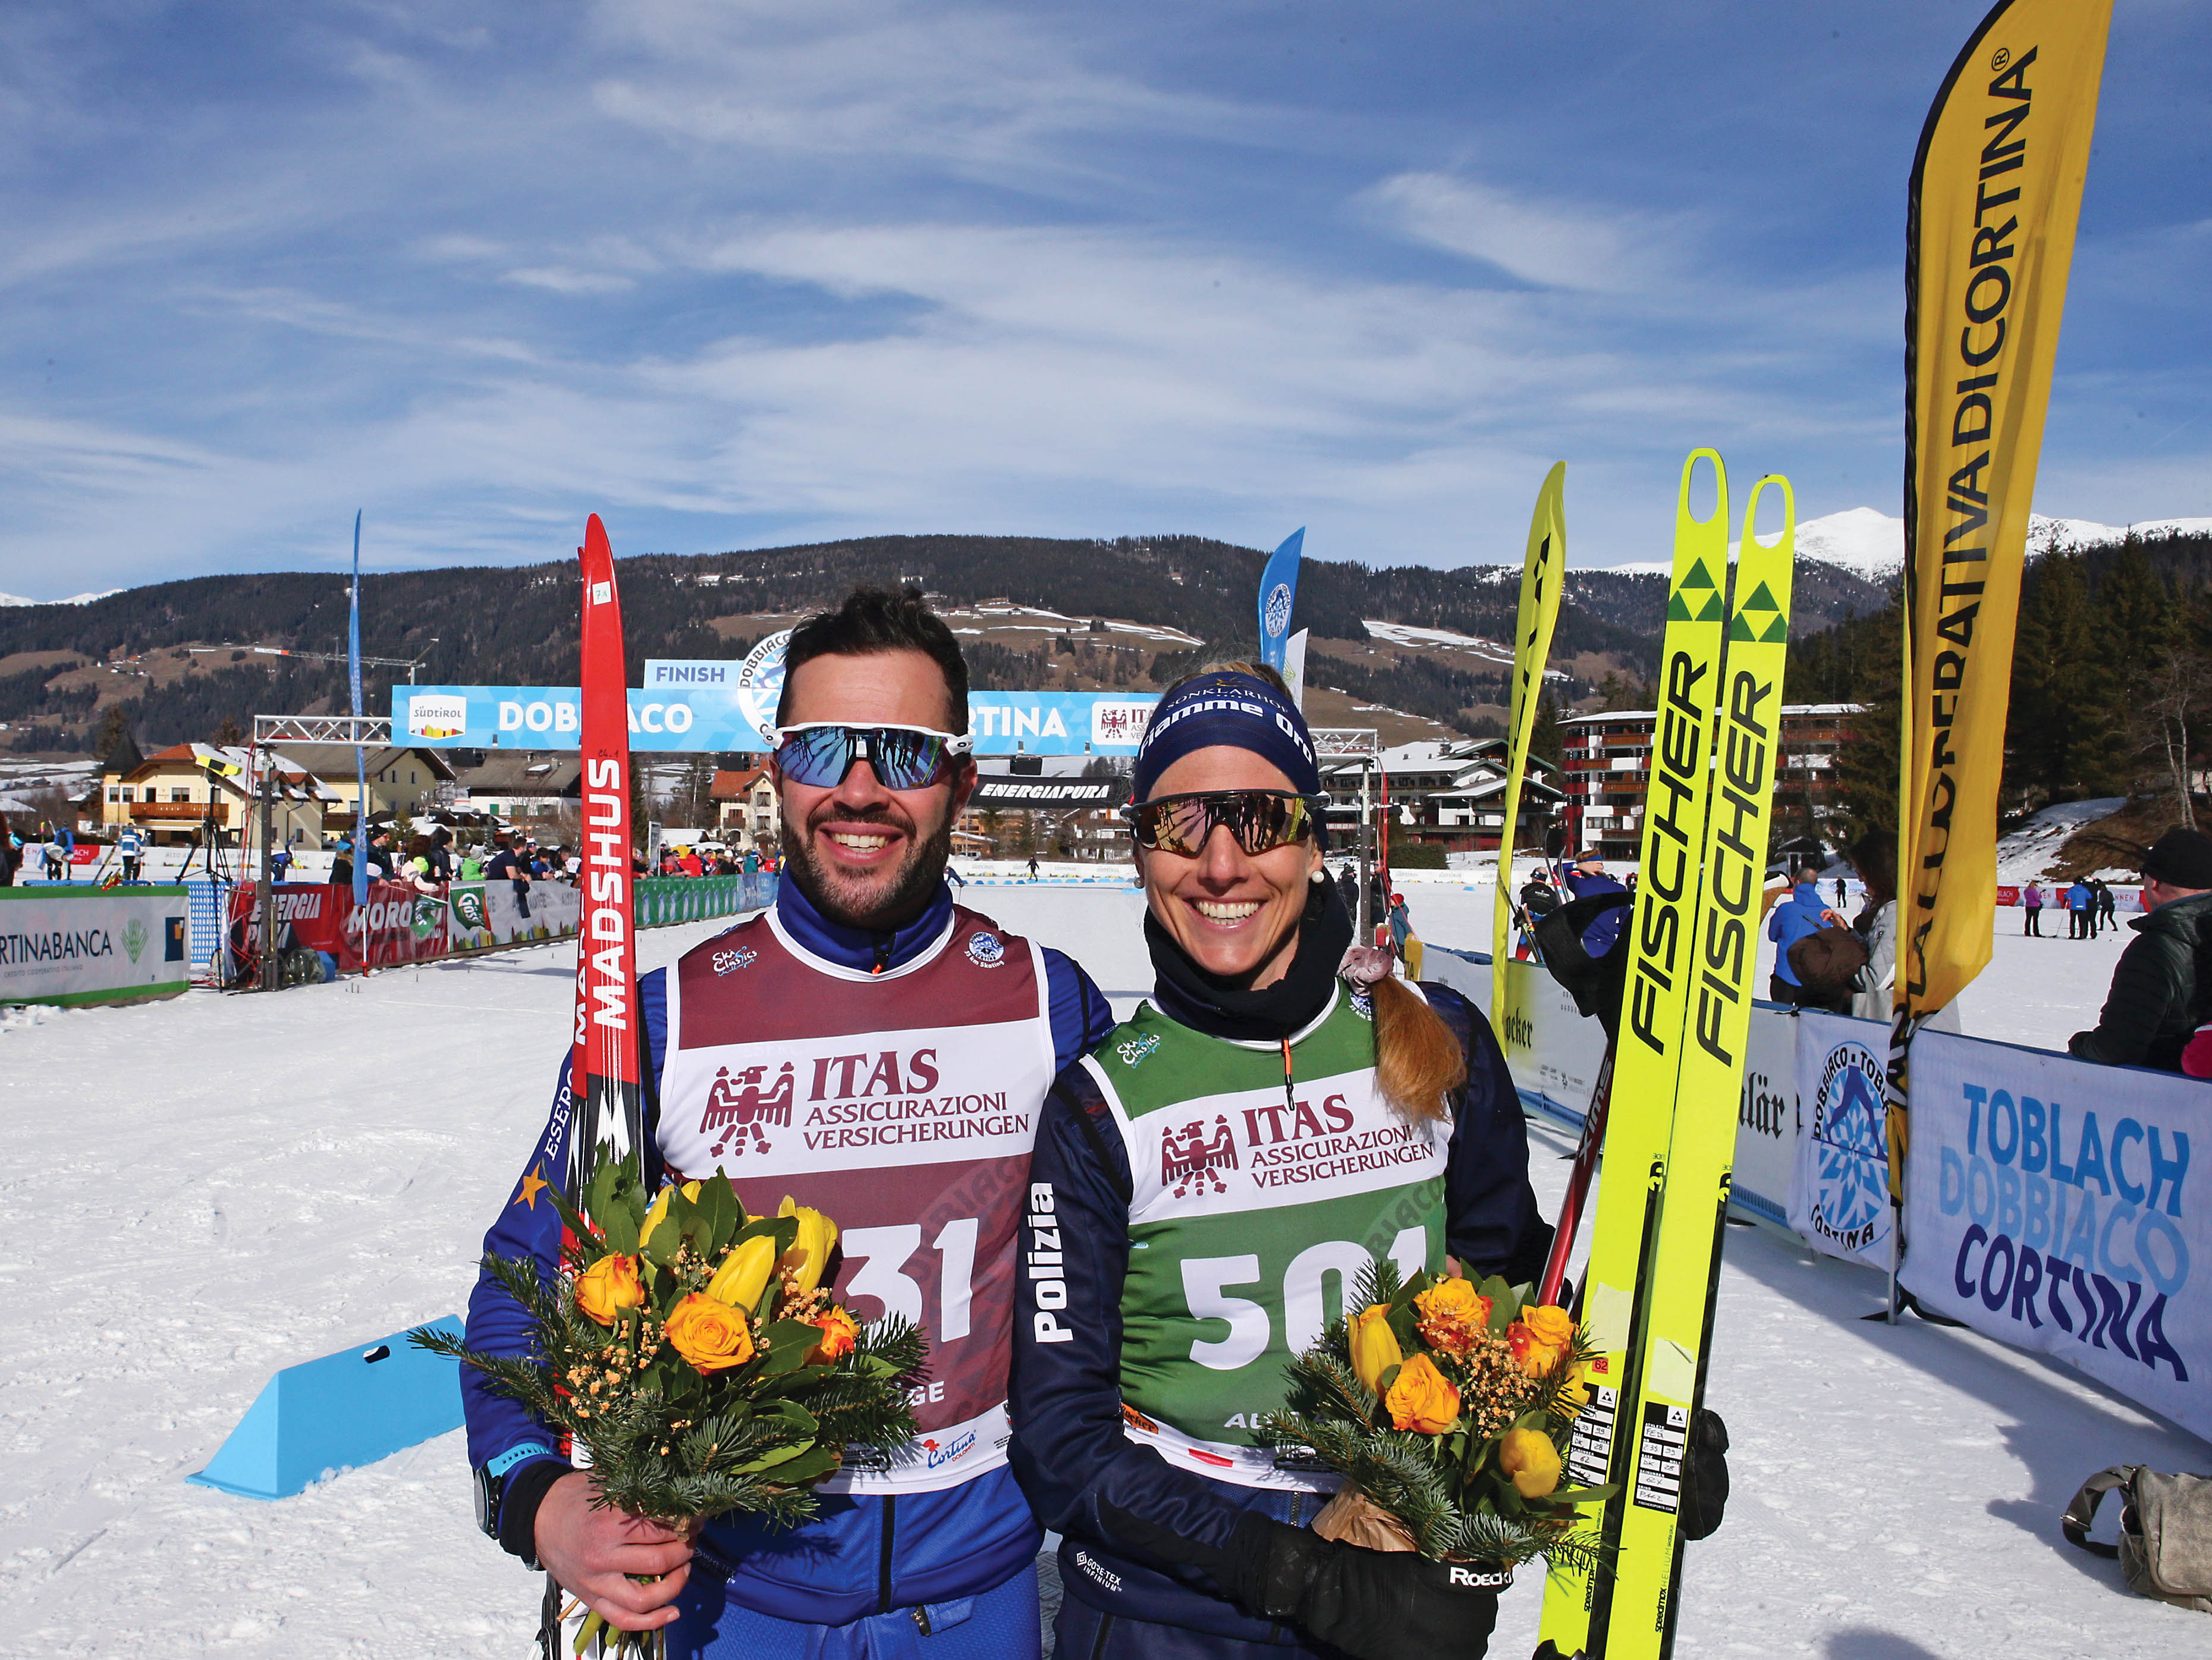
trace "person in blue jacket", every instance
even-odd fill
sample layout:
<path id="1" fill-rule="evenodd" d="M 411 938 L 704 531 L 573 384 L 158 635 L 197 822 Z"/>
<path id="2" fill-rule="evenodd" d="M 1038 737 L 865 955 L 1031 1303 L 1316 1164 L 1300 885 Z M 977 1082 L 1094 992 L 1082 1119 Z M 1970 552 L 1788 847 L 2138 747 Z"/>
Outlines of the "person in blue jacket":
<path id="1" fill-rule="evenodd" d="M 2066 903 L 2069 917 L 2069 939 L 2094 939 L 2095 935 L 2095 895 L 2086 880 L 2077 878 L 2069 887 L 2066 893 Z"/>
<path id="2" fill-rule="evenodd" d="M 1579 899 L 1602 893 L 1626 893 L 1627 888 L 1607 873 L 1602 860 L 1589 855 L 1572 865 L 1563 864 L 1559 867 L 1561 882 L 1573 897 Z M 1593 960 L 1605 958 L 1612 950 L 1630 913 L 1629 907 L 1622 906 L 1603 911 L 1587 926 L 1581 937 L 1584 950 Z"/>
<path id="3" fill-rule="evenodd" d="M 1347 951 L 1352 926 L 1324 869 L 1319 777 L 1304 722 L 1273 672 L 1237 662 L 1190 678 L 1163 694 L 1136 761 L 1131 819 L 1156 984 L 1153 1000 L 1054 1083 L 1043 1110 L 1029 1177 L 1023 1296 L 1015 1325 L 1012 1466 L 1042 1520 L 1063 1535 L 1055 1651 L 1073 1660 L 1469 1660 L 1486 1652 L 1504 1572 L 1364 1548 L 1313 1531 L 1334 1478 L 1276 1460 L 1258 1421 L 1285 1402 L 1284 1364 L 1314 1341 L 1373 1261 L 1528 1280 L 1540 1274 L 1552 1237 L 1528 1184 L 1527 1133 L 1513 1079 L 1483 1013 L 1448 987 L 1392 979 L 1386 952 Z"/>
<path id="4" fill-rule="evenodd" d="M 1777 944 L 1770 984 L 1770 996 L 1774 1001 L 1803 1006 L 1828 1007 L 1829 1003 L 1808 991 L 1789 964 L 1790 946 L 1831 925 L 1841 925 L 1844 920 L 1820 900 L 1815 872 L 1809 865 L 1800 868 L 1790 895 L 1775 905 L 1768 918 L 1767 937 Z"/>
<path id="5" fill-rule="evenodd" d="M 931 1336 L 930 1371 L 915 1409 L 924 1433 L 948 1414 L 929 1452 L 878 1472 L 851 1468 L 823 1483 L 817 1517 L 780 1532 L 736 1517 L 709 1523 L 696 1540 L 592 1503 L 589 1472 L 572 1468 L 548 1426 L 464 1371 L 464 1397 L 481 1526 L 512 1554 L 548 1571 L 545 1656 L 562 1654 L 554 1609 L 565 1590 L 626 1631 L 665 1628 L 669 1655 L 775 1660 L 1022 1660 L 1042 1649 L 1035 1560 L 1042 1535 L 1006 1463 L 1006 1387 L 1017 1229 L 1036 1110 L 1051 1077 L 1111 1030 L 1108 1005 L 1080 967 L 955 906 L 941 877 L 953 827 L 975 781 L 966 733 L 967 675 L 956 640 L 915 593 L 863 591 L 799 628 L 789 641 L 775 757 L 783 808 L 784 876 L 769 910 L 714 937 L 639 982 L 649 1185 L 727 1170 L 749 1211 L 772 1211 L 785 1192 L 841 1222 L 839 1297 L 866 1321 L 898 1304 Z M 486 1252 L 556 1262 L 561 1221 L 539 1190 L 568 1172 L 569 1086 L 564 1066 L 551 1116 L 484 1242 Z M 811 1079 L 811 1098 L 851 1095 L 832 1155 L 795 1133 L 817 1112 L 782 1088 L 782 1114 L 732 1110 L 713 1081 L 750 1047 Z M 471 1298 L 467 1337 L 480 1350 L 525 1353 L 528 1326 L 520 1309 L 486 1276 Z M 996 1087 L 1006 1098 L 972 1137 L 941 1137 L 944 1122 L 891 1123 L 913 1109 L 957 1114 Z M 870 1069 L 903 1067 L 884 1100 Z"/>

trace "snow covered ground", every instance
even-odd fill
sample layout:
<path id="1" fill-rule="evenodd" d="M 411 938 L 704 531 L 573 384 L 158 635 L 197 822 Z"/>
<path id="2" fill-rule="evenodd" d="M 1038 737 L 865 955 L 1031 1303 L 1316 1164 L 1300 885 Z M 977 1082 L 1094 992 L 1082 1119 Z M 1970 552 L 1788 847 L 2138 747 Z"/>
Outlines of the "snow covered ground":
<path id="1" fill-rule="evenodd" d="M 566 1031 L 572 947 L 557 946 L 254 999 L 199 994 L 148 1008 L 20 1013 L 0 1025 L 14 1152 L 0 1186 L 0 1655 L 524 1656 L 535 1616 L 536 1584 L 473 1529 L 460 1436 L 452 1434 L 270 1505 L 188 1487 L 272 1371 L 462 1307 L 478 1241 L 540 1124 Z M 2081 1477 L 2112 1461 L 2212 1468 L 2206 1445 L 2070 1372 L 1962 1333 L 1860 1323 L 1879 1300 L 1878 1281 L 1760 1229 L 1729 1234 L 1711 1398 L 1731 1424 L 1735 1493 L 1725 1529 L 1691 1551 L 1680 1627 L 1685 1655 L 1817 1655 L 1838 1660 L 1925 1660 L 1925 1657 L 2164 1656 L 2204 1640 L 2201 1617 L 2130 1598 L 2113 1566 L 2063 1546 L 2057 1517 Z M 2052 1042 L 2092 1018 L 2120 941 L 2017 940 L 2002 915 L 1996 961 L 1966 1000 L 1970 1031 Z M 969 897 L 1009 926 L 1072 947 L 1124 1012 L 1149 983 L 1133 893 L 1037 887 L 985 890 Z M 1446 944 L 1486 938 L 1490 891 L 1408 885 L 1417 928 Z M 1533 1648 L 1541 1589 L 1531 1574 L 1507 1596 L 1492 1653 L 1516 1660 Z M 1532 1129 L 1536 1184 L 1548 1206 L 1564 1182 L 1565 1141 Z M 645 966 L 665 964 L 717 923 L 646 935 Z"/>

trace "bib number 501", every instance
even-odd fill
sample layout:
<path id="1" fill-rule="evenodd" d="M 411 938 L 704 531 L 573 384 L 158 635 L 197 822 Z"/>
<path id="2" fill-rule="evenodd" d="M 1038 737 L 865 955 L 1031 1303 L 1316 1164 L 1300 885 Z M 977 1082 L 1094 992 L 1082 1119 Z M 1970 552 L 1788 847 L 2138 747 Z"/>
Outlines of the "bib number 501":
<path id="1" fill-rule="evenodd" d="M 1229 1329 L 1225 1338 L 1193 1340 L 1189 1353 L 1194 1362 L 1214 1371 L 1236 1371 L 1260 1358 L 1269 1347 L 1273 1328 L 1268 1310 L 1259 1302 L 1227 1294 L 1229 1286 L 1257 1286 L 1263 1279 L 1257 1254 L 1184 1260 L 1181 1266 L 1187 1304 L 1194 1319 L 1222 1321 Z M 1372 1260 L 1366 1248 L 1351 1241 L 1328 1241 L 1309 1247 L 1291 1260 L 1284 1275 L 1282 1297 L 1285 1346 L 1293 1355 L 1317 1343 L 1328 1323 L 1324 1283 L 1330 1274 L 1339 1277 L 1338 1300 L 1342 1304 Z M 1425 1230 L 1417 1225 L 1401 1231 L 1388 1252 L 1403 1280 L 1410 1278 L 1425 1268 L 1427 1250 Z"/>

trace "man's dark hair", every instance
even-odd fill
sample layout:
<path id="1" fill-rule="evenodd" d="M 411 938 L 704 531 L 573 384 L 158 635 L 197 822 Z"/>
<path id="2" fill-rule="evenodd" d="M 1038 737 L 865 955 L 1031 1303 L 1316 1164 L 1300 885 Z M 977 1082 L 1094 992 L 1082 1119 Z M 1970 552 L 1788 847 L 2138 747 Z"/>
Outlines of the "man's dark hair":
<path id="1" fill-rule="evenodd" d="M 895 592 L 870 587 L 856 587 L 836 610 L 815 613 L 793 631 L 785 648 L 783 683 L 776 717 L 779 727 L 787 720 L 794 672 L 811 659 L 831 655 L 870 655 L 901 650 L 918 651 L 935 661 L 945 678 L 949 699 L 951 733 L 958 736 L 968 732 L 969 674 L 959 644 L 948 626 L 926 605 L 919 588 L 908 587 Z"/>

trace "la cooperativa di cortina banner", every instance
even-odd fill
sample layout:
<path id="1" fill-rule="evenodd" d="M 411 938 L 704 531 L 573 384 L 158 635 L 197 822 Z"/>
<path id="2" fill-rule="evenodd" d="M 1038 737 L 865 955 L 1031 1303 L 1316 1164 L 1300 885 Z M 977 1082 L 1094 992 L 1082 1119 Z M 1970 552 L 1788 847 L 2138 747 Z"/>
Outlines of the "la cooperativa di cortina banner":
<path id="1" fill-rule="evenodd" d="M 2212 1090 L 2183 1075 L 2101 1066 L 1924 1030 L 1915 1040 L 1912 1061 L 1916 1125 L 1910 1158 L 1904 1285 L 1925 1305 L 2004 1341 L 2061 1359 L 2203 1437 L 2212 1432 L 2212 1298 L 2194 1274 L 2212 1256 L 2212 1213 L 2201 1152 L 2212 1134 Z"/>
<path id="2" fill-rule="evenodd" d="M 2018 603 L 2031 503 L 2097 102 L 2110 11 L 2109 0 L 2001 0 L 1960 54 L 1928 114 L 1911 179 L 1907 252 L 1905 540 L 1905 691 L 1899 893 L 1902 896 L 1896 1012 L 1901 1023 L 1945 1007 L 1990 960 L 1995 893 L 1996 819 Z M 1892 1099 L 1893 1152 L 1903 1149 L 1906 1122 Z"/>

